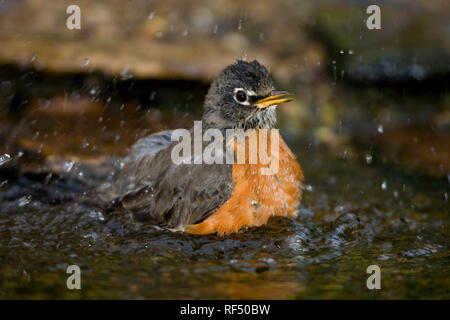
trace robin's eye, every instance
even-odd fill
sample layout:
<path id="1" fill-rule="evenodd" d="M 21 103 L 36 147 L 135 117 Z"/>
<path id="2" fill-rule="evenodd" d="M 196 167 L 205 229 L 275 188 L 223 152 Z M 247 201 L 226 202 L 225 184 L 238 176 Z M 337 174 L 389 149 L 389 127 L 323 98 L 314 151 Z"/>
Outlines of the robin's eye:
<path id="1" fill-rule="evenodd" d="M 235 97 L 238 102 L 242 103 L 246 101 L 247 99 L 247 95 L 243 90 L 239 90 L 235 93 Z"/>

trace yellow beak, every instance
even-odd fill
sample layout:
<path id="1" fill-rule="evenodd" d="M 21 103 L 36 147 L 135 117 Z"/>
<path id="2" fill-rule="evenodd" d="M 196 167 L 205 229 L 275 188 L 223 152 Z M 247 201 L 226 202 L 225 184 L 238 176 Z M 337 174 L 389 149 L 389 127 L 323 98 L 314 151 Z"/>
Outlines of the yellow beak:
<path id="1" fill-rule="evenodd" d="M 260 100 L 254 103 L 254 106 L 259 109 L 263 109 L 274 105 L 277 105 L 288 102 L 293 100 L 290 98 L 284 98 L 289 95 L 290 95 L 288 92 L 284 91 L 274 91 L 270 96 Z"/>

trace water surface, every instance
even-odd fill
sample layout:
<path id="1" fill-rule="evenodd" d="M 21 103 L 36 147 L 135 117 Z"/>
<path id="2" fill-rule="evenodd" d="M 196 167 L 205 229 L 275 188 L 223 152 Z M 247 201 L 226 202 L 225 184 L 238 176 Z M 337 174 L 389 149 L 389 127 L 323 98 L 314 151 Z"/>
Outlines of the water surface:
<path id="1" fill-rule="evenodd" d="M 285 134 L 287 141 L 298 157 L 306 176 L 303 199 L 296 220 L 272 219 L 267 226 L 226 237 L 185 235 L 135 223 L 128 215 L 104 214 L 94 207 L 66 203 L 49 204 L 38 197 L 40 190 L 55 191 L 72 195 L 86 188 L 82 179 L 36 174 L 2 175 L 0 189 L 3 201 L 0 206 L 0 298 L 47 298 L 220 299 L 387 298 L 449 298 L 450 273 L 448 181 L 407 174 L 392 167 L 371 162 L 367 157 L 333 156 L 310 143 L 308 139 L 299 139 Z M 79 265 L 82 271 L 82 290 L 69 291 L 66 287 L 66 267 L 73 264 Z M 366 286 L 366 267 L 378 264 L 382 273 L 382 290 L 368 290 Z M 101 133 L 93 145 L 104 153 L 107 145 Z M 124 134 L 112 123 L 111 130 Z M 109 129 L 101 131 L 111 135 Z M 43 141 L 30 139 L 38 144 Z M 96 137 L 92 131 L 89 138 Z M 142 133 L 143 128 L 134 129 Z"/>

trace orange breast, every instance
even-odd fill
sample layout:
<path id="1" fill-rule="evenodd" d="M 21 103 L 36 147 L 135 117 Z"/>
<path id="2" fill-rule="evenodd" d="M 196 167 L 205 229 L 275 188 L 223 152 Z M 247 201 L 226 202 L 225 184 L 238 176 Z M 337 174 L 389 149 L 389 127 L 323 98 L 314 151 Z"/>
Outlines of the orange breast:
<path id="1" fill-rule="evenodd" d="M 215 212 L 201 223 L 187 226 L 185 232 L 193 234 L 205 234 L 216 233 L 220 235 L 230 234 L 244 228 L 254 226 L 260 226 L 266 223 L 270 217 L 275 216 L 291 217 L 295 215 L 298 207 L 301 195 L 301 182 L 303 178 L 303 173 L 301 167 L 293 154 L 283 140 L 279 136 L 278 170 L 274 174 L 266 175 L 262 174 L 262 168 L 269 168 L 269 164 L 261 164 L 259 160 L 255 165 L 248 162 L 248 152 L 244 164 L 233 164 L 232 174 L 234 189 L 230 198 Z M 267 149 L 270 150 L 270 134 Z"/>

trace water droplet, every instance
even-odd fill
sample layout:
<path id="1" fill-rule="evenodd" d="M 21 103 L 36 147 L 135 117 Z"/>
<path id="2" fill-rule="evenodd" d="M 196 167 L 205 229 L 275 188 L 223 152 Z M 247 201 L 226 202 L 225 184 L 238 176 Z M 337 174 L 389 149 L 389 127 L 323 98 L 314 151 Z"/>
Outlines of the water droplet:
<path id="1" fill-rule="evenodd" d="M 366 154 L 365 159 L 367 164 L 371 164 L 372 162 L 372 155 L 368 154 Z"/>
<path id="2" fill-rule="evenodd" d="M 131 69 L 130 65 L 126 64 L 120 73 L 121 79 L 123 80 L 127 80 L 133 78 L 133 77 L 130 72 L 130 67 Z"/>
<path id="3" fill-rule="evenodd" d="M 183 36 L 187 36 L 188 35 L 188 31 L 187 28 L 185 29 L 184 30 L 182 34 Z"/>
<path id="4" fill-rule="evenodd" d="M 37 54 L 35 54 L 31 57 L 30 62 L 34 62 L 36 59 L 37 58 Z"/>
<path id="5" fill-rule="evenodd" d="M 31 201 L 31 196 L 25 196 L 21 197 L 18 201 L 18 206 L 21 207 L 28 205 Z"/>
<path id="6" fill-rule="evenodd" d="M 66 172 L 70 172 L 72 169 L 74 165 L 74 161 L 66 161 L 63 166 L 64 171 Z"/>
<path id="7" fill-rule="evenodd" d="M 355 52 L 352 50 L 348 50 L 348 54 L 351 55 Z"/>
<path id="8" fill-rule="evenodd" d="M 387 186 L 387 182 L 384 180 L 381 185 L 381 189 L 384 190 L 386 190 Z"/>
<path id="9" fill-rule="evenodd" d="M 152 20 L 154 18 L 155 14 L 154 12 L 151 12 L 148 17 L 149 20 Z"/>
<path id="10" fill-rule="evenodd" d="M 82 67 L 86 67 L 89 63 L 89 62 L 88 58 L 85 58 L 82 63 Z"/>
<path id="11" fill-rule="evenodd" d="M 5 153 L 6 154 L 0 155 L 0 166 L 1 166 L 10 161 L 11 160 L 11 156 L 10 155 Z"/>
<path id="12" fill-rule="evenodd" d="M 48 173 L 45 178 L 43 182 L 45 184 L 49 184 L 50 181 L 53 175 L 52 173 Z"/>
<path id="13" fill-rule="evenodd" d="M 342 50 L 340 50 L 340 54 L 343 54 L 345 52 Z"/>
<path id="14" fill-rule="evenodd" d="M 216 23 L 213 28 L 213 33 L 216 34 L 218 30 L 218 26 Z"/>
<path id="15" fill-rule="evenodd" d="M 93 211 L 95 210 L 91 211 L 90 216 L 97 219 L 101 221 L 104 221 L 105 219 L 101 211 Z"/>
<path id="16" fill-rule="evenodd" d="M 333 80 L 333 85 L 336 85 L 337 77 L 337 70 L 335 65 L 333 65 Z M 334 59 L 333 61 L 333 64 L 335 63 Z"/>
<path id="17" fill-rule="evenodd" d="M 93 87 L 90 91 L 91 96 L 92 95 L 95 95 L 96 91 Z"/>
<path id="18" fill-rule="evenodd" d="M 378 133 L 382 134 L 384 131 L 383 125 L 379 124 L 381 125 L 378 125 L 377 130 Z"/>
<path id="19" fill-rule="evenodd" d="M 239 19 L 238 25 L 238 29 L 239 31 L 242 30 L 242 19 Z"/>

